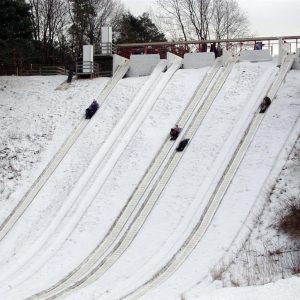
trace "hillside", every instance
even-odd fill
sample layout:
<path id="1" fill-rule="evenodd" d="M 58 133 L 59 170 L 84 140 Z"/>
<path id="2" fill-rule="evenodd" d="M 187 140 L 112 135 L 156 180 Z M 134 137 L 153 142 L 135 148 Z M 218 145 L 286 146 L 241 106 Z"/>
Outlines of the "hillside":
<path id="1" fill-rule="evenodd" d="M 149 82 L 149 77 L 125 78 L 119 82 L 28 208 L 0 244 L 0 299 L 24 299 L 53 285 L 66 276 L 97 248 L 114 224 L 167 137 L 170 128 L 175 125 L 209 68 L 179 69 L 167 81 L 165 72 L 142 98 L 141 91 Z M 257 288 L 213 290 L 222 287 L 266 284 L 299 273 L 299 240 L 279 230 L 276 216 L 283 213 L 287 199 L 295 198 L 299 205 L 300 185 L 299 137 L 300 131 L 300 71 L 290 70 L 275 99 L 265 115 L 204 236 L 184 262 L 168 279 L 144 295 L 143 299 L 231 299 L 250 299 L 255 294 L 258 299 L 272 298 L 275 292 L 280 299 L 298 299 L 300 294 L 298 277 Z M 109 264 L 109 251 L 105 252 L 102 272 L 90 283 L 67 294 L 66 299 L 118 299 L 125 296 L 161 271 L 171 258 L 182 246 L 203 212 L 211 192 L 231 156 L 274 77 L 276 67 L 274 62 L 236 63 L 193 136 L 171 176 L 136 235 L 122 254 Z M 0 77 L 0 125 L 1 129 L 0 158 L 0 223 L 4 221 L 46 166 L 84 114 L 85 109 L 107 84 L 108 78 L 74 81 L 67 90 L 56 89 L 65 80 L 64 76 L 38 77 Z M 130 229 L 128 224 L 119 232 L 125 236 Z M 161 92 L 155 95 L 159 82 L 164 84 Z M 291 294 L 279 292 L 283 289 L 294 289 Z M 267 271 L 257 268 L 257 264 L 266 266 Z M 73 191 L 83 186 L 78 195 Z M 118 124 L 125 124 L 118 132 Z M 149 188 L 155 187 L 154 180 Z M 130 222 L 138 217 L 131 216 Z M 116 140 L 109 143 L 114 135 Z M 141 202 L 136 208 L 142 209 Z M 87 177 L 90 168 L 91 177 Z M 158 173 L 156 180 L 162 175 Z"/>

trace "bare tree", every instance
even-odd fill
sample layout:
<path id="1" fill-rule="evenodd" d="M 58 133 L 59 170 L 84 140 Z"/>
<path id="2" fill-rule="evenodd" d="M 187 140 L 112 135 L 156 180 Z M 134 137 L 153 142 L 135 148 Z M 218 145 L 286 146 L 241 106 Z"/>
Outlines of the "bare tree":
<path id="1" fill-rule="evenodd" d="M 101 37 L 101 27 L 103 27 L 109 19 L 109 17 L 113 14 L 114 8 L 114 1 L 108 0 L 88 0 L 88 1 L 93 8 L 95 12 L 95 15 L 89 15 L 87 32 L 86 32 L 89 44 L 94 44 L 95 42 L 99 42 Z"/>
<path id="2" fill-rule="evenodd" d="M 240 9 L 236 0 L 157 0 L 158 5 L 163 13 L 158 16 L 161 19 L 165 20 L 165 24 L 170 25 L 165 29 L 169 29 L 171 25 L 182 33 L 184 40 L 191 39 L 206 40 L 212 38 L 220 39 L 240 36 L 247 33 L 248 27 L 248 21 L 246 16 Z M 170 20 L 169 24 L 166 20 Z"/>
<path id="3" fill-rule="evenodd" d="M 34 40 L 36 41 L 40 41 L 40 24 L 41 20 L 40 15 L 40 8 L 39 1 L 37 0 L 29 0 L 30 5 L 32 14 L 31 13 L 32 21 L 33 30 Z"/>
<path id="4" fill-rule="evenodd" d="M 186 24 L 185 12 L 184 11 L 183 2 L 180 0 L 158 0 L 157 2 L 159 6 L 159 7 L 163 9 L 164 14 L 162 14 L 158 17 L 164 19 L 164 23 L 169 25 L 168 26 L 169 28 L 174 26 L 176 23 L 180 29 L 182 33 L 184 40 L 187 41 Z"/>
<path id="5" fill-rule="evenodd" d="M 213 15 L 211 24 L 212 24 L 211 28 L 212 34 L 216 39 L 229 38 L 234 38 L 243 35 L 248 34 L 249 23 L 247 18 L 245 14 L 241 11 L 236 0 L 214 0 L 214 4 Z"/>
<path id="6" fill-rule="evenodd" d="M 36 41 L 39 41 L 48 46 L 52 46 L 54 41 L 60 33 L 65 24 L 66 24 L 67 8 L 66 4 L 64 0 L 29 0 L 31 6 L 33 19 L 34 33 L 34 37 Z"/>
<path id="7" fill-rule="evenodd" d="M 199 40 L 203 40 L 208 38 L 209 34 L 209 25 L 212 12 L 212 0 L 157 0 L 158 5 L 162 10 L 164 14 L 159 17 L 163 18 L 162 17 L 166 20 L 171 20 L 169 24 L 177 25 L 177 27 L 182 33 L 184 40 L 195 38 Z"/>
<path id="8" fill-rule="evenodd" d="M 110 16 L 108 21 L 113 30 L 113 32 L 117 32 L 119 29 L 121 23 L 122 17 L 123 16 L 125 12 L 125 8 L 123 3 L 119 0 L 116 0 L 114 3 L 114 8 L 112 13 Z"/>
<path id="9" fill-rule="evenodd" d="M 190 21 L 193 27 L 196 34 L 198 40 L 204 40 L 208 39 L 209 35 L 209 27 L 212 11 L 212 0 L 184 0 L 184 6 L 185 6 L 189 16 Z"/>
<path id="10" fill-rule="evenodd" d="M 68 0 L 69 12 L 72 24 L 70 30 L 71 41 L 74 51 L 78 55 L 81 51 L 82 47 L 84 43 L 94 44 L 100 42 L 101 38 L 101 27 L 106 25 L 115 26 L 120 15 L 124 10 L 123 6 L 119 0 Z"/>
<path id="11" fill-rule="evenodd" d="M 32 22 L 33 26 L 34 38 L 38 45 L 42 47 L 44 52 L 45 58 L 47 60 L 48 55 L 53 49 L 60 36 L 66 23 L 67 13 L 67 8 L 65 0 L 29 0 L 31 6 L 32 16 Z"/>

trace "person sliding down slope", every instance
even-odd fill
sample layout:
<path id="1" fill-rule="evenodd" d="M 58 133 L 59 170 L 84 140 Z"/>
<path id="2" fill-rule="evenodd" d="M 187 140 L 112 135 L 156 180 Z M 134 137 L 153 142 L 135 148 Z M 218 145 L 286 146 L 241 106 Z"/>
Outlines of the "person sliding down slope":
<path id="1" fill-rule="evenodd" d="M 261 104 L 260 105 L 260 113 L 264 113 L 267 109 L 271 103 L 271 102 L 270 98 L 266 96 L 266 98 L 265 96 Z"/>
<path id="2" fill-rule="evenodd" d="M 169 140 L 176 140 L 182 129 L 183 128 L 178 128 L 180 127 L 176 124 L 177 125 L 173 128 L 171 128 L 170 133 L 171 139 Z"/>
<path id="3" fill-rule="evenodd" d="M 91 119 L 94 114 L 95 114 L 99 107 L 99 105 L 95 99 L 90 106 L 86 109 L 85 116 L 86 119 Z"/>

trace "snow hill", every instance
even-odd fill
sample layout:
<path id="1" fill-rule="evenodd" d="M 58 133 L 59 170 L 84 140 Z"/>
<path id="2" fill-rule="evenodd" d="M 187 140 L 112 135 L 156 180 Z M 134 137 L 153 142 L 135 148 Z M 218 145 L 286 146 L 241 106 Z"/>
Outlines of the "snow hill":
<path id="1" fill-rule="evenodd" d="M 300 299 L 300 279 L 292 276 L 293 272 L 277 265 L 273 275 L 257 271 L 251 278 L 260 277 L 251 281 L 243 272 L 247 244 L 257 251 L 276 238 L 282 244 L 290 244 L 289 238 L 270 228 L 277 210 L 287 196 L 300 196 L 299 136 L 300 132 L 300 71 L 289 71 L 276 96 L 261 121 L 206 231 L 199 241 L 191 246 L 187 256 L 178 265 L 174 264 L 202 216 L 216 187 L 256 112 L 262 99 L 267 93 L 278 72 L 275 62 L 237 62 L 226 68 L 215 65 L 215 74 L 199 99 L 195 95 L 212 69 L 205 67 L 197 69 L 179 69 L 181 62 L 176 62 L 164 73 L 165 62 L 161 61 L 151 76 L 125 78 L 120 80 L 28 207 L 0 242 L 0 300 L 39 299 L 162 299 Z M 68 89 L 58 89 L 65 80 L 64 76 L 4 77 L 0 78 L 0 206 L 0 225 L 5 221 L 43 171 L 83 116 L 85 108 L 97 97 L 109 82 L 109 77 L 90 80 L 75 80 Z M 103 241 L 112 234 L 128 208 L 127 204 L 137 190 L 147 172 L 155 162 L 156 155 L 162 151 L 162 144 L 167 149 L 165 158 L 129 216 L 119 228 L 114 239 L 105 248 Z M 168 140 L 169 129 L 178 122 L 184 122 L 182 117 L 192 98 L 197 100 L 178 140 L 174 143 Z M 181 155 L 174 150 L 183 136 L 188 136 L 193 131 L 188 145 Z M 222 287 L 266 284 L 283 278 L 290 278 L 259 287 L 218 289 Z M 155 191 L 174 162 L 174 168 L 159 193 Z M 224 83 L 218 92 L 216 85 L 223 75 Z M 199 118 L 199 127 L 192 128 L 193 120 Z M 140 220 L 139 211 L 145 214 L 145 219 Z M 149 206 L 149 214 L 143 212 Z M 171 271 L 165 267 L 170 264 Z"/>

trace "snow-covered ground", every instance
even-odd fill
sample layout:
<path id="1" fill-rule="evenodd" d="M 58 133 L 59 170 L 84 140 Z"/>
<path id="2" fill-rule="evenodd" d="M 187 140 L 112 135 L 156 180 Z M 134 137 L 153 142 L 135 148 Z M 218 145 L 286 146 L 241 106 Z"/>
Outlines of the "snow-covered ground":
<path id="1" fill-rule="evenodd" d="M 264 300 L 268 299 L 277 300 L 294 300 L 299 298 L 300 292 L 300 278 L 294 277 L 289 279 L 281 280 L 268 284 L 261 286 L 252 286 L 241 288 L 223 288 L 216 290 L 205 291 L 200 294 L 196 296 L 183 298 L 184 299 L 212 300 L 231 300 L 235 299 L 244 300 Z"/>
<path id="2" fill-rule="evenodd" d="M 0 244 L 0 299 L 23 299 L 59 281 L 81 262 L 103 238 L 130 196 L 168 134 L 169 128 L 175 124 L 208 68 L 195 70 L 178 70 L 152 105 L 147 115 L 116 162 L 91 203 L 82 214 L 80 220 L 63 242 L 60 248 L 54 251 L 47 260 L 43 261 L 43 253 L 53 245 L 62 228 L 58 228 L 41 250 L 34 252 L 34 245 L 51 224 L 94 157 L 134 102 L 138 93 L 147 82 L 148 77 L 122 79 L 81 135 L 57 169 L 21 218 Z M 275 64 L 268 62 L 254 63 L 245 62 L 236 64 L 196 134 L 187 148 L 171 179 L 135 240 L 117 262 L 95 283 L 68 296 L 67 299 L 116 299 L 130 292 L 155 274 L 181 246 L 206 202 L 204 186 L 219 172 L 215 161 L 227 161 L 224 152 L 234 141 L 239 139 L 242 129 L 249 120 L 249 113 L 254 111 L 265 94 L 275 69 Z M 249 234 L 248 227 L 253 228 L 266 198 L 265 190 L 276 181 L 300 132 L 300 71 L 291 71 L 266 115 L 237 173 L 206 234 L 183 265 L 165 282 L 145 295 L 145 299 L 176 299 L 182 297 L 189 299 L 232 299 L 238 295 L 246 295 L 249 291 L 259 295 L 273 295 L 285 285 L 285 280 L 261 289 L 249 288 L 240 292 L 232 289 L 222 292 L 206 292 L 220 286 L 218 282 L 212 285 L 211 270 L 227 260 L 231 262 Z M 107 82 L 108 78 L 74 81 L 68 90 L 54 90 L 65 78 L 61 76 L 49 77 L 0 77 L 0 123 L 1 129 L 0 168 L 0 218 L 1 224 L 40 173 L 82 116 L 85 109 L 93 98 L 97 97 Z M 281 182 L 293 194 L 300 190 L 299 185 L 291 183 L 291 177 L 281 175 Z M 295 286 L 300 283 L 298 277 L 286 280 L 286 287 Z M 77 204 L 72 214 L 67 215 L 63 224 L 67 224 L 75 216 Z M 299 299 L 300 290 L 294 289 L 294 297 L 286 299 Z M 299 170 L 294 168 L 292 178 L 299 178 Z M 34 266 L 39 259 L 43 264 L 43 268 Z M 258 244 L 256 235 L 251 242 Z"/>
<path id="3" fill-rule="evenodd" d="M 84 109 L 102 90 L 108 79 L 96 79 L 92 81 L 83 80 L 72 83 L 72 87 L 66 91 L 54 90 L 65 80 L 65 76 L 42 77 L 38 76 L 28 77 L 10 77 L 2 76 L 0 82 L 0 92 L 1 144 L 0 153 L 1 157 L 0 180 L 1 189 L 0 198 L 1 207 L 0 216 L 1 223 L 46 165 L 84 113 Z"/>

